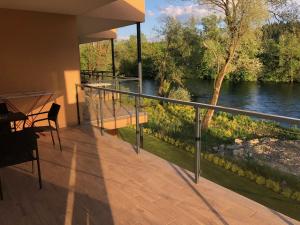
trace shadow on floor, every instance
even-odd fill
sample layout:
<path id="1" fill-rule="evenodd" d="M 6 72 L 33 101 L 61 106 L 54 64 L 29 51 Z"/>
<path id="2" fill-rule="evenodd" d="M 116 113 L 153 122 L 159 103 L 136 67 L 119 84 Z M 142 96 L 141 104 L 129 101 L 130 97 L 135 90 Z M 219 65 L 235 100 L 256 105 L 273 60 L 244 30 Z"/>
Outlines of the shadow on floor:
<path id="1" fill-rule="evenodd" d="M 42 143 L 39 143 L 40 147 L 41 166 L 43 181 L 43 190 L 38 190 L 38 181 L 36 175 L 26 172 L 31 170 L 31 163 L 20 165 L 20 168 L 6 168 L 2 170 L 3 178 L 4 200 L 0 202 L 0 217 L 1 225 L 9 225 L 13 224 L 32 225 L 50 224 L 57 225 L 95 225 L 102 224 L 113 225 L 114 222 L 101 166 L 101 157 L 98 150 L 99 146 L 95 141 L 94 130 L 86 130 L 91 128 L 86 128 L 73 133 L 69 131 L 65 133 L 61 132 L 63 148 L 62 153 L 52 147 L 49 137 L 43 138 Z M 74 142 L 68 140 L 70 134 Z M 77 143 L 77 140 L 83 140 L 87 141 Z"/>
<path id="2" fill-rule="evenodd" d="M 185 182 L 191 189 L 196 195 L 196 196 L 200 198 L 210 210 L 220 221 L 221 223 L 225 225 L 229 225 L 229 224 L 223 216 L 211 205 L 208 201 L 194 186 L 193 179 L 189 173 L 185 170 L 177 167 L 170 163 L 169 164 L 174 170 Z"/>

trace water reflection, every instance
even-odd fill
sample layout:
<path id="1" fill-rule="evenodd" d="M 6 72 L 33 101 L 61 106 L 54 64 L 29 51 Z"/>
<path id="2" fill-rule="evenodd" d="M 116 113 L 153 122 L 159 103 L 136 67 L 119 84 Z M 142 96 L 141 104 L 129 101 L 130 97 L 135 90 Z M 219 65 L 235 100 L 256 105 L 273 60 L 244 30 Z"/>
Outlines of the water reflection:
<path id="1" fill-rule="evenodd" d="M 219 101 L 219 105 L 262 112 L 267 113 L 300 118 L 300 84 L 270 83 L 243 82 L 239 83 L 224 82 L 221 93 L 221 96 Z M 199 102 L 208 103 L 210 98 L 211 98 L 213 86 L 213 82 L 211 81 L 190 80 L 186 84 L 192 95 L 193 101 Z M 151 95 L 157 95 L 158 86 L 156 82 L 152 80 L 143 80 L 143 93 Z M 132 91 L 137 91 L 137 82 L 127 82 L 122 85 L 122 89 L 128 89 Z"/>

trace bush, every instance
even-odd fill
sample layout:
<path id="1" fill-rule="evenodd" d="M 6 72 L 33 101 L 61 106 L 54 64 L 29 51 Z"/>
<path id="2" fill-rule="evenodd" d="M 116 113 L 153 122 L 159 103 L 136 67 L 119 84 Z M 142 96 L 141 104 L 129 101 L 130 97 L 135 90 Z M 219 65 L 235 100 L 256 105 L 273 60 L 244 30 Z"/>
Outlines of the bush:
<path id="1" fill-rule="evenodd" d="M 248 179 L 253 180 L 255 180 L 257 176 L 256 175 L 252 173 L 252 171 L 247 170 L 245 173 L 245 175 Z"/>
<path id="2" fill-rule="evenodd" d="M 235 164 L 234 163 L 231 167 L 231 171 L 234 173 L 236 173 L 239 169 L 239 167 Z"/>
<path id="3" fill-rule="evenodd" d="M 213 161 L 214 155 L 213 154 L 209 154 L 207 160 L 211 162 Z"/>
<path id="4" fill-rule="evenodd" d="M 294 201 L 295 200 L 300 201 L 300 192 L 294 192 L 291 197 Z"/>
<path id="5" fill-rule="evenodd" d="M 273 181 L 269 179 L 267 179 L 266 182 L 266 186 L 268 189 L 272 189 L 273 187 Z"/>
<path id="6" fill-rule="evenodd" d="M 288 198 L 290 198 L 292 195 L 292 190 L 289 188 L 284 188 L 281 194 L 285 197 Z"/>
<path id="7" fill-rule="evenodd" d="M 245 173 L 243 169 L 239 168 L 238 171 L 238 175 L 242 177 L 246 176 L 245 175 Z"/>
<path id="8" fill-rule="evenodd" d="M 225 168 L 226 170 L 230 170 L 232 166 L 232 163 L 230 161 L 226 161 L 225 164 Z"/>
<path id="9" fill-rule="evenodd" d="M 202 152 L 200 155 L 201 158 L 204 158 L 205 156 L 204 152 L 203 154 Z"/>
<path id="10" fill-rule="evenodd" d="M 214 164 L 217 165 L 219 164 L 219 160 L 220 160 L 218 156 L 214 156 L 213 161 Z"/>
<path id="11" fill-rule="evenodd" d="M 224 167 L 225 165 L 225 160 L 223 159 L 219 159 L 219 163 L 217 164 L 221 167 Z"/>
<path id="12" fill-rule="evenodd" d="M 274 182 L 273 185 L 272 190 L 277 193 L 279 193 L 281 189 L 279 182 Z"/>
<path id="13" fill-rule="evenodd" d="M 169 94 L 169 98 L 174 99 L 182 100 L 185 101 L 189 101 L 191 100 L 191 96 L 188 90 L 180 87 L 181 88 L 173 89 L 171 90 Z"/>
<path id="14" fill-rule="evenodd" d="M 259 175 L 256 179 L 256 183 L 260 185 L 264 185 L 266 183 L 266 179 L 264 177 L 260 176 Z"/>
<path id="15" fill-rule="evenodd" d="M 208 160 L 208 158 L 209 154 L 205 153 L 204 155 L 204 159 Z"/>

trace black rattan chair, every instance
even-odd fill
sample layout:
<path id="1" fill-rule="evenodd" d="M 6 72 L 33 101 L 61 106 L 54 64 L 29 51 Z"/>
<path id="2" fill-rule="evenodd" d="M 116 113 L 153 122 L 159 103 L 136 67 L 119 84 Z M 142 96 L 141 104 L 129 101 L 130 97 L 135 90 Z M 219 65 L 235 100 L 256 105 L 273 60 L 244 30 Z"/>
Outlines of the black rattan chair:
<path id="1" fill-rule="evenodd" d="M 39 136 L 35 134 L 34 130 L 30 128 L 26 128 L 26 129 L 8 134 L 2 134 L 0 137 L 0 168 L 11 166 L 23 163 L 32 161 L 32 164 L 35 160 L 37 162 L 38 172 L 39 187 L 42 188 L 42 182 L 40 166 L 38 148 L 37 140 Z M 0 198 L 3 199 L 3 196 L 1 182 L 1 176 L 0 178 Z"/>
<path id="2" fill-rule="evenodd" d="M 4 123 L 0 123 L 0 134 L 6 133 L 10 133 L 11 131 L 11 126 L 10 122 L 6 122 Z M 4 116 L 8 114 L 9 112 L 8 108 L 7 107 L 6 103 L 0 103 L 0 116 Z"/>
<path id="3" fill-rule="evenodd" d="M 0 103 L 0 114 L 8 114 L 9 112 L 9 111 L 7 107 L 6 103 Z"/>
<path id="4" fill-rule="evenodd" d="M 55 147 L 55 143 L 53 135 L 53 131 L 56 131 L 59 143 L 60 150 L 62 151 L 62 149 L 60 137 L 59 132 L 59 128 L 57 120 L 60 109 L 60 105 L 53 103 L 49 111 L 33 114 L 27 115 L 35 117 L 41 115 L 47 115 L 46 117 L 41 119 L 35 120 L 34 121 L 32 125 L 33 130 L 38 133 L 44 132 L 46 132 L 50 131 L 53 144 Z M 46 126 L 38 126 L 35 124 L 42 121 L 48 121 L 48 125 Z"/>

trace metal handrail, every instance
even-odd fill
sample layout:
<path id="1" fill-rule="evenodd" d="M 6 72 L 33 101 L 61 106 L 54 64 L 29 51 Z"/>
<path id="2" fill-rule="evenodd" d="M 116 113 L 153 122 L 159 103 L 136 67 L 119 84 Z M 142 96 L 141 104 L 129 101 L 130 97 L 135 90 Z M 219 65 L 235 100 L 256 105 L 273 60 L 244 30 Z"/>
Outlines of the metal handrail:
<path id="1" fill-rule="evenodd" d="M 220 106 L 216 106 L 209 104 L 204 103 L 192 102 L 185 101 L 173 99 L 157 96 L 142 94 L 141 94 L 134 92 L 118 90 L 100 87 L 94 87 L 87 84 L 85 85 L 81 84 L 83 85 L 78 85 L 78 86 L 91 88 L 94 89 L 110 92 L 122 94 L 136 97 L 145 98 L 177 104 L 182 105 L 202 108 L 215 110 L 216 111 L 220 111 L 227 112 L 233 114 L 239 114 L 256 117 L 259 118 L 268 120 L 272 120 L 280 122 L 287 122 L 285 123 L 300 125 L 300 120 L 299 118 L 295 118 L 289 117 L 270 114 L 257 112 L 256 111 L 244 110 L 235 108 Z"/>
<path id="2" fill-rule="evenodd" d="M 143 144 L 142 137 L 142 132 L 140 129 L 139 119 L 140 107 L 140 99 L 143 98 L 161 101 L 176 104 L 187 106 L 195 107 L 195 120 L 196 124 L 195 141 L 195 164 L 194 166 L 195 182 L 198 183 L 200 175 L 201 136 L 201 125 L 202 121 L 201 118 L 200 109 L 211 109 L 216 111 L 220 111 L 227 112 L 233 114 L 240 114 L 254 117 L 267 120 L 271 120 L 296 125 L 300 125 L 300 119 L 263 113 L 253 111 L 237 109 L 235 108 L 220 106 L 216 106 L 209 104 L 185 101 L 179 100 L 156 96 L 137 93 L 135 92 L 125 91 L 100 87 L 96 87 L 86 84 L 76 84 L 76 93 L 78 116 L 78 121 L 80 125 L 78 94 L 78 87 L 84 88 L 88 88 L 98 90 L 98 94 L 102 97 L 102 93 L 108 92 L 132 96 L 135 98 L 136 122 L 136 144 L 137 152 L 140 153 L 140 148 Z M 101 130 L 103 133 L 103 113 L 104 112 L 100 113 L 101 119 Z M 102 101 L 100 96 L 100 103 Z"/>
<path id="3" fill-rule="evenodd" d="M 134 81 L 134 80 L 138 81 L 139 79 L 138 77 L 134 77 L 130 76 L 131 77 L 125 76 L 110 75 L 108 74 L 113 74 L 113 72 L 111 71 L 100 71 L 86 70 L 82 70 L 80 73 L 83 75 L 99 77 L 101 76 L 104 77 L 108 77 L 122 80 L 129 81 Z"/>

